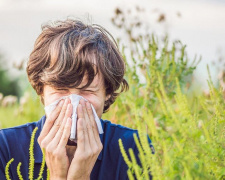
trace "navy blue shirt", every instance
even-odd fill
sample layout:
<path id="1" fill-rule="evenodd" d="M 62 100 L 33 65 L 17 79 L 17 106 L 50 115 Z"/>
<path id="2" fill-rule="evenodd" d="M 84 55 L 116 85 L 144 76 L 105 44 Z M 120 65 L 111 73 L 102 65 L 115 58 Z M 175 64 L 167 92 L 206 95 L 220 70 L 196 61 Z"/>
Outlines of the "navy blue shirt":
<path id="1" fill-rule="evenodd" d="M 42 152 L 39 145 L 37 141 L 38 136 L 39 136 L 45 122 L 46 117 L 44 115 L 39 121 L 30 123 L 15 127 L 11 128 L 5 129 L 0 130 L 0 180 L 5 180 L 5 167 L 8 161 L 12 158 L 15 160 L 11 164 L 9 170 L 9 174 L 12 180 L 18 179 L 17 173 L 16 169 L 19 162 L 22 162 L 21 169 L 21 173 L 24 179 L 28 179 L 29 165 L 29 148 L 32 131 L 33 131 L 35 127 L 38 127 L 35 137 L 34 146 L 34 157 L 35 161 L 34 168 L 34 179 L 36 179 L 40 170 L 42 159 Z M 137 130 L 132 129 L 119 125 L 113 124 L 109 121 L 101 119 L 101 123 L 103 128 L 104 133 L 100 134 L 100 138 L 103 145 L 103 148 L 98 157 L 91 174 L 91 179 L 95 180 L 124 180 L 128 179 L 127 174 L 127 170 L 128 168 L 123 158 L 117 141 L 121 138 L 125 149 L 128 154 L 128 148 L 133 148 L 136 158 L 138 158 L 138 151 L 135 143 L 133 137 L 133 133 L 138 134 Z M 44 179 L 46 179 L 46 167 L 45 165 L 44 175 L 43 173 Z M 154 150 L 152 144 L 151 146 L 151 141 L 148 136 L 151 149 Z M 139 158 L 138 161 L 140 163 Z"/>

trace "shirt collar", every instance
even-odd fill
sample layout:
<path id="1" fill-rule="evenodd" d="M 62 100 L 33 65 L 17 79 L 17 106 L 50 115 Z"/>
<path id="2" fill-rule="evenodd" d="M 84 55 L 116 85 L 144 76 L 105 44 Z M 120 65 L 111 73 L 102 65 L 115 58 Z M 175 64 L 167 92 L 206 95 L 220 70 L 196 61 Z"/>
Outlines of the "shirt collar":
<path id="1" fill-rule="evenodd" d="M 38 129 L 35 136 L 34 147 L 34 155 L 35 163 L 41 163 L 42 161 L 42 152 L 37 140 L 40 134 L 45 122 L 46 118 L 45 114 L 38 122 L 37 120 L 36 127 L 38 127 Z M 102 157 L 103 149 L 102 149 L 98 157 L 98 160 L 102 160 Z M 103 134 L 99 134 L 101 141 L 102 145 L 103 143 Z M 102 127 L 104 127 L 103 121 L 104 120 L 100 119 Z M 103 147 L 104 149 L 104 146 Z"/>

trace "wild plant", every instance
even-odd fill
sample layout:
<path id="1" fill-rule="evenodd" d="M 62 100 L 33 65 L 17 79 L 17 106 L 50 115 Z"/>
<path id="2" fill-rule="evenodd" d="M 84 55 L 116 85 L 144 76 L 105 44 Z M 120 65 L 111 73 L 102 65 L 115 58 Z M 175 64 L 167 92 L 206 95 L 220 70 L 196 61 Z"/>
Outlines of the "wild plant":
<path id="1" fill-rule="evenodd" d="M 28 179 L 30 180 L 34 180 L 34 165 L 35 160 L 34 157 L 34 151 L 35 135 L 38 129 L 38 127 L 36 127 L 33 131 L 31 137 L 29 149 L 29 168 Z M 38 176 L 35 180 L 41 180 L 43 179 L 43 175 L 45 164 L 45 154 L 43 150 L 42 149 L 43 155 L 40 171 Z M 14 158 L 12 158 L 7 164 L 5 168 L 5 175 L 7 180 L 9 180 L 11 179 L 9 173 L 9 167 L 14 160 Z M 23 178 L 20 169 L 22 164 L 20 161 L 17 166 L 17 172 L 18 178 L 19 180 L 23 180 Z M 47 179 L 49 179 L 49 176 L 47 176 Z"/>
<path id="2" fill-rule="evenodd" d="M 225 173 L 225 144 L 224 140 L 225 136 L 225 107 L 222 87 L 217 88 L 213 85 L 211 77 L 208 82 L 209 85 L 210 95 L 206 96 L 202 93 L 197 96 L 191 92 L 192 74 L 196 66 L 189 62 L 185 50 L 185 45 L 177 50 L 175 42 L 169 50 L 165 40 L 163 48 L 161 48 L 153 36 L 149 41 L 147 48 L 143 47 L 139 51 L 131 52 L 132 63 L 127 61 L 127 67 L 126 77 L 130 85 L 130 90 L 119 97 L 108 113 L 104 118 L 111 119 L 116 123 L 122 124 L 135 129 L 139 130 L 139 138 L 134 135 L 136 145 L 139 151 L 139 157 L 141 164 L 137 164 L 137 160 L 134 156 L 133 150 L 125 151 L 121 140 L 119 140 L 120 149 L 128 168 L 127 173 L 130 179 L 148 179 L 150 174 L 156 179 L 219 179 L 224 177 Z M 149 135 L 155 148 L 155 154 L 152 154 L 145 134 Z M 136 58 L 132 58 L 135 54 Z M 141 45 L 136 46 L 141 48 Z"/>

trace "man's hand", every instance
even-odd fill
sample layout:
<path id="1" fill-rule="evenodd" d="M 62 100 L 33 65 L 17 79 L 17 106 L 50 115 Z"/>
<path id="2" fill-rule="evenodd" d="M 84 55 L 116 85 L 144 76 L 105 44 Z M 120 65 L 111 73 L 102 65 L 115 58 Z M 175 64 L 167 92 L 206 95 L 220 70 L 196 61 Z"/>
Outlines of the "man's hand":
<path id="1" fill-rule="evenodd" d="M 68 97 L 65 101 L 61 100 L 54 111 L 47 118 L 41 133 L 39 137 L 38 138 L 38 142 L 42 150 L 45 151 L 45 157 L 47 166 L 50 172 L 50 179 L 58 180 L 59 179 L 67 179 L 67 175 L 69 167 L 69 160 L 66 151 L 66 147 L 68 139 L 70 135 L 72 120 L 71 122 L 72 106 Z"/>
<path id="2" fill-rule="evenodd" d="M 83 180 L 90 179 L 90 175 L 98 156 L 101 151 L 103 147 L 100 139 L 99 134 L 92 110 L 91 106 L 89 102 L 85 102 L 82 98 L 79 105 L 78 106 L 78 112 L 77 133 L 78 138 L 77 143 L 77 148 L 75 152 L 74 157 L 69 168 L 67 179 L 70 180 L 77 180 L 81 179 Z"/>

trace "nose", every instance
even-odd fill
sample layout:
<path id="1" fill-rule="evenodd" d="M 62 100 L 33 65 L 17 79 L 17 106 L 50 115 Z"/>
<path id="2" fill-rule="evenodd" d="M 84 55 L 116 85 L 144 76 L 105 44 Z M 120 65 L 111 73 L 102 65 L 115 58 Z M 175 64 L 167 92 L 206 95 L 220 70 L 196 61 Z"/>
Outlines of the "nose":
<path id="1" fill-rule="evenodd" d="M 68 95 L 74 94 L 79 95 L 81 94 L 79 89 L 72 88 L 70 89 L 69 90 Z"/>

